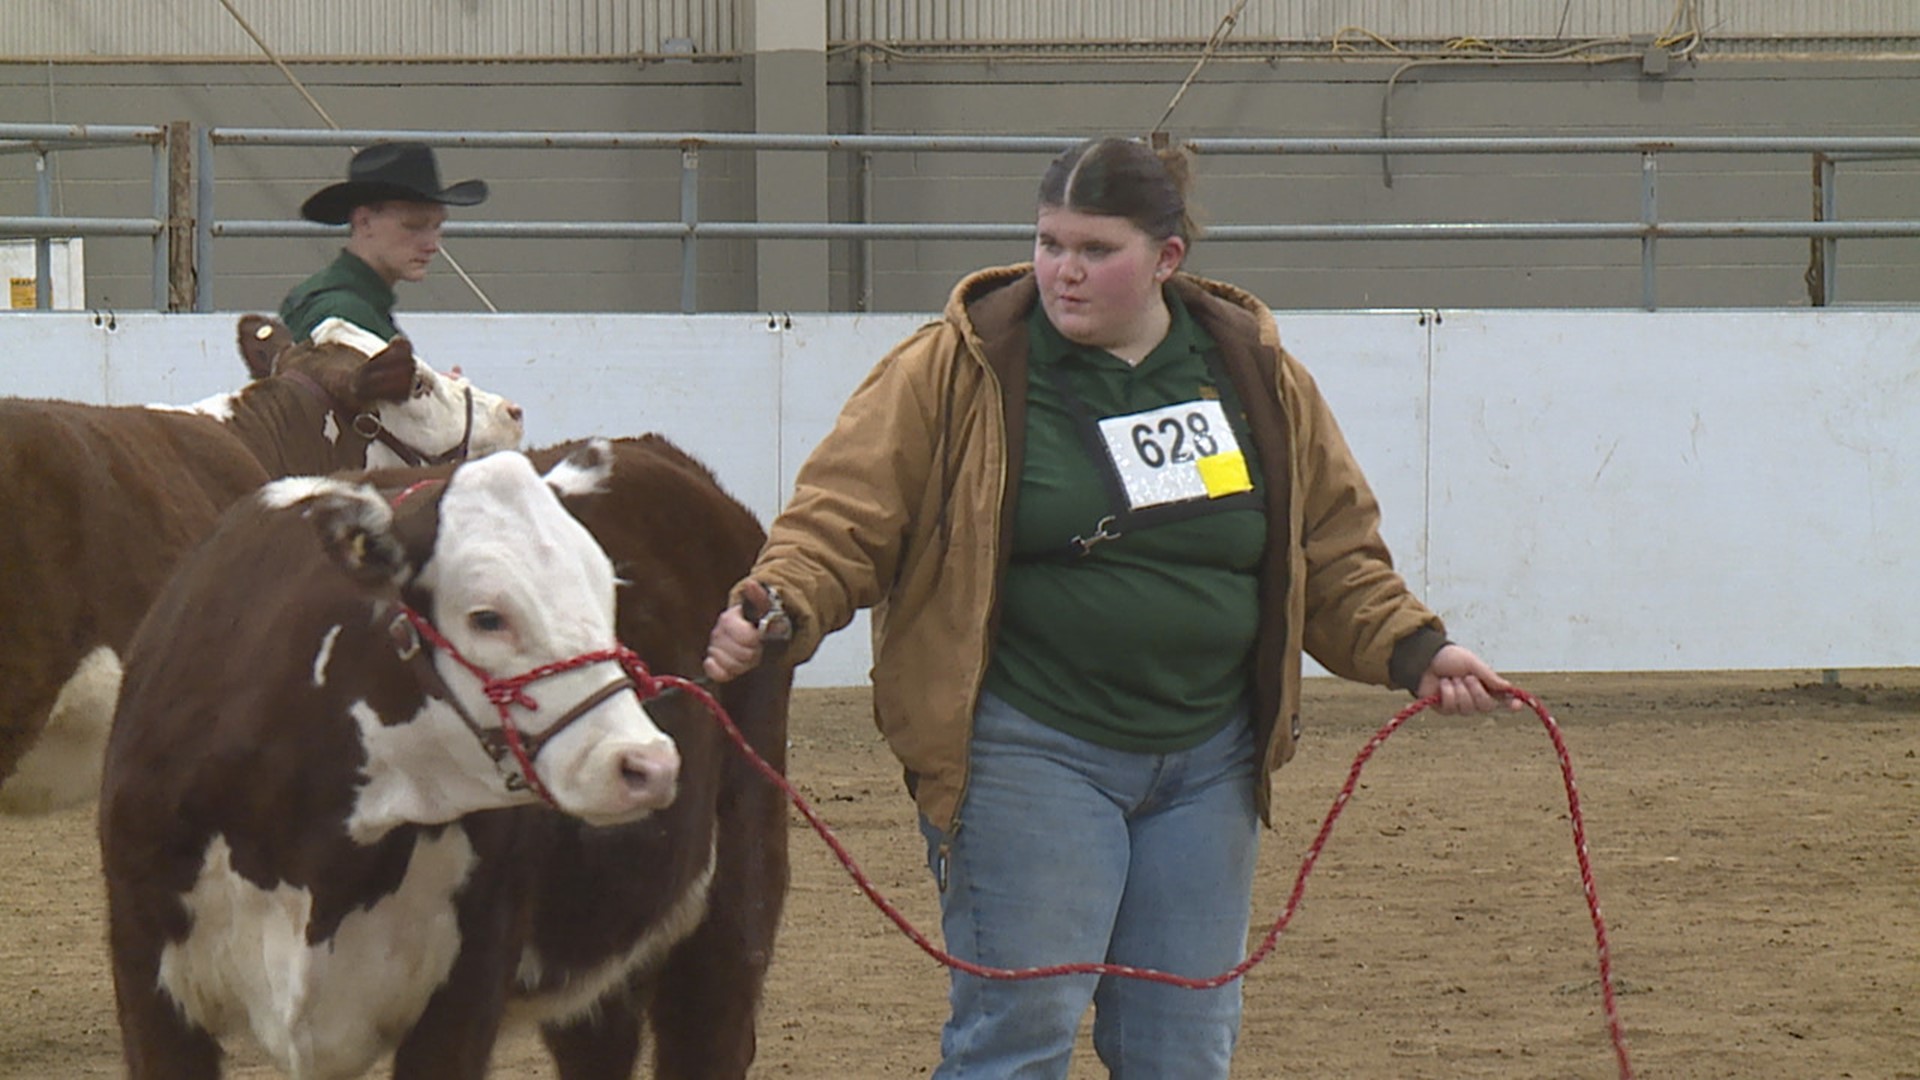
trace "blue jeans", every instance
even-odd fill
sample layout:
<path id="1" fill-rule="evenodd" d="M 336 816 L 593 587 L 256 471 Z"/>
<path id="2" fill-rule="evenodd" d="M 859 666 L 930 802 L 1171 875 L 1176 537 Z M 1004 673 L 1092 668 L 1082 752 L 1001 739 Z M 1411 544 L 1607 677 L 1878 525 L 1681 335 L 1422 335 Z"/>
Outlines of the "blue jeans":
<path id="1" fill-rule="evenodd" d="M 1255 748 L 1249 723 L 1239 717 L 1201 747 L 1167 755 L 1105 749 L 1046 727 L 989 693 L 976 711 L 969 786 L 950 836 L 921 820 L 941 898 L 945 946 L 956 956 L 980 965 L 1010 968 L 1104 960 L 1203 979 L 1244 959 L 1258 837 Z M 1112 1077 L 1122 1080 L 1218 1080 L 1228 1076 L 1240 1018 L 1240 983 L 1200 992 L 1136 979 L 1074 975 L 1022 981 L 987 980 L 954 970 L 937 1080 L 1065 1079 L 1080 1020 L 1093 1004 L 1095 1050 Z"/>

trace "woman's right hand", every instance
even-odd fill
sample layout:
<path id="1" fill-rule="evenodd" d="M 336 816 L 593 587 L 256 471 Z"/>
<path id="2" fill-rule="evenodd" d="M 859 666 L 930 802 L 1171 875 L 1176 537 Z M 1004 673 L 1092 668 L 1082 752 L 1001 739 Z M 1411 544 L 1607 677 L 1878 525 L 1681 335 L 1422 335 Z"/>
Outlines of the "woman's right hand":
<path id="1" fill-rule="evenodd" d="M 703 669 L 709 678 L 718 683 L 727 682 L 747 672 L 759 663 L 762 655 L 762 631 L 757 622 L 746 617 L 740 603 L 723 610 L 710 633 L 708 648 L 703 663 Z M 771 602 L 766 589 L 757 582 L 749 581 L 742 588 L 743 601 L 759 613 L 768 612 Z"/>

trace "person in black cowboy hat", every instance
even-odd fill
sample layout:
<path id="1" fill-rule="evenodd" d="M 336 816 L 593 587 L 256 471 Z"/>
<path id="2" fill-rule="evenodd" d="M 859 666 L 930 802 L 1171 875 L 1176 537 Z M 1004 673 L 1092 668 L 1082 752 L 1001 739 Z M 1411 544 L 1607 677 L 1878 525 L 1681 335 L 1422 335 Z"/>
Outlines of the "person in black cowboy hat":
<path id="1" fill-rule="evenodd" d="M 486 182 L 468 179 L 443 188 L 432 148 L 418 142 L 384 142 L 359 150 L 351 160 L 347 180 L 315 192 L 301 207 L 302 216 L 311 221 L 352 227 L 345 247 L 335 262 L 289 291 L 278 312 L 297 342 L 307 340 L 321 323 L 336 316 L 388 342 L 398 333 L 392 314 L 397 281 L 422 281 L 436 253 L 448 206 L 474 206 L 486 200 Z"/>

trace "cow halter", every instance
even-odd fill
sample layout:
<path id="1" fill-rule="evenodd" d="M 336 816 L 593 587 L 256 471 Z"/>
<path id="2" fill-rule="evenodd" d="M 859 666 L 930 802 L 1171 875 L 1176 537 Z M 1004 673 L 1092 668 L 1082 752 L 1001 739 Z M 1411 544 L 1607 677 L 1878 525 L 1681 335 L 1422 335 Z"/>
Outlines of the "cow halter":
<path id="1" fill-rule="evenodd" d="M 687 682 L 673 675 L 654 676 L 637 654 L 622 644 L 543 665 L 519 675 L 498 679 L 468 659 L 418 611 L 404 603 L 400 603 L 387 628 L 400 659 L 413 665 L 425 692 L 448 703 L 477 739 L 483 750 L 502 772 L 508 791 L 529 790 L 554 809 L 562 809 L 536 771 L 534 761 L 541 749 L 556 735 L 597 706 L 624 691 L 632 690 L 642 702 L 658 697 L 665 688 Z M 515 705 L 533 711 L 540 706 L 524 689 L 531 683 L 573 669 L 603 662 L 617 662 L 623 674 L 576 704 L 540 734 L 524 735 L 512 721 L 510 710 Z M 468 712 L 439 674 L 421 642 L 445 653 L 480 680 L 487 699 L 495 705 L 500 721 L 498 728 L 484 727 Z M 511 754 L 518 772 L 507 772 L 502 762 Z"/>
<path id="2" fill-rule="evenodd" d="M 378 441 L 397 456 L 407 465 L 414 467 L 464 462 L 468 459 L 474 422 L 473 389 L 469 386 L 464 388 L 465 424 L 461 440 L 453 447 L 439 454 L 427 454 L 403 443 L 384 426 L 376 415 L 363 411 L 352 419 L 355 432 L 372 441 Z"/>
<path id="3" fill-rule="evenodd" d="M 367 441 L 380 443 L 396 455 L 406 465 L 415 467 L 464 462 L 469 458 L 474 421 L 473 389 L 470 385 L 464 388 L 465 426 L 461 440 L 454 447 L 437 454 L 426 453 L 404 443 L 390 432 L 375 413 L 364 410 L 350 415 L 334 395 L 312 377 L 299 370 L 280 373 L 302 387 L 349 429 Z"/>

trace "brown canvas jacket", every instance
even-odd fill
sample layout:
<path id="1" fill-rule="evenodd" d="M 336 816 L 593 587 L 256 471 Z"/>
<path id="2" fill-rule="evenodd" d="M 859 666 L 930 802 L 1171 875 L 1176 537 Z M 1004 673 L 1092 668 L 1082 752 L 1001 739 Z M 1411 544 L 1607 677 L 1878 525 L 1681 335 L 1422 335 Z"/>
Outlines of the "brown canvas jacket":
<path id="1" fill-rule="evenodd" d="M 1009 544 L 1011 500 L 1022 459 L 1027 369 L 1027 317 L 1039 295 L 1029 265 L 982 270 L 958 283 L 943 313 L 903 341 L 873 368 L 798 474 L 793 498 L 774 522 L 752 577 L 777 591 L 795 627 L 786 662 L 801 663 L 862 607 L 873 607 L 873 689 L 876 724 L 912 779 L 919 808 L 940 828 L 949 830 L 966 786 L 972 714 L 987 667 Z M 1299 699 L 1302 648 L 1333 673 L 1358 681 L 1412 688 L 1444 640 L 1442 622 L 1408 591 L 1380 537 L 1378 505 L 1311 375 L 1281 347 L 1274 318 L 1263 302 L 1235 287 L 1182 273 L 1172 285 L 1218 345 L 1249 416 L 1266 483 L 1270 541 L 1260 574 L 1264 617 L 1257 633 L 1253 698 L 1260 753 L 1268 776 L 1291 757 L 1300 734 Z M 1260 787 L 1261 816 L 1270 823 L 1271 779 Z"/>

